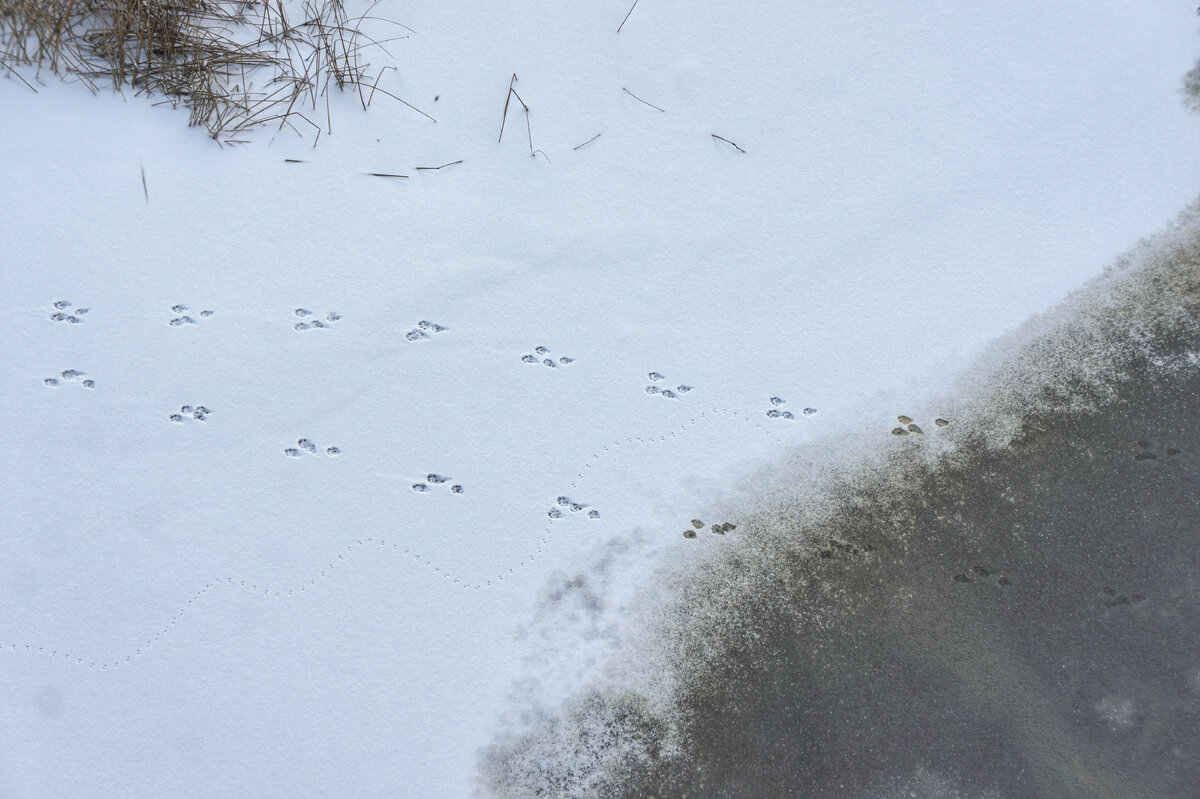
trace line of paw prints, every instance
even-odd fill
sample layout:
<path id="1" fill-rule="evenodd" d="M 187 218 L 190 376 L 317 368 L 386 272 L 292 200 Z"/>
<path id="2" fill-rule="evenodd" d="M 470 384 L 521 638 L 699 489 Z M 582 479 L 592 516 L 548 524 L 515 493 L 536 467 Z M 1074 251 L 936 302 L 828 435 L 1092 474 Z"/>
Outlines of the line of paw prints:
<path id="1" fill-rule="evenodd" d="M 571 513 L 581 513 L 586 510 L 586 517 L 590 519 L 595 520 L 600 518 L 600 514 L 598 510 L 592 509 L 585 503 L 575 502 L 565 495 L 561 495 L 556 498 L 555 505 L 547 513 L 548 518 L 552 520 L 564 518 L 564 511 Z"/>
<path id="2" fill-rule="evenodd" d="M 424 319 L 418 322 L 417 326 L 406 333 L 405 337 L 408 341 L 413 342 L 431 338 L 433 334 L 438 334 L 446 331 L 450 328 Z"/>
<path id="3" fill-rule="evenodd" d="M 277 598 L 300 596 L 323 580 L 332 577 L 336 569 L 354 552 L 369 549 L 376 551 L 390 551 L 410 559 L 415 564 L 429 569 L 449 585 L 468 590 L 480 591 L 493 587 L 539 559 L 550 542 L 553 520 L 548 520 L 540 538 L 527 554 L 489 579 L 471 582 L 455 574 L 426 555 L 395 542 L 371 537 L 356 540 L 349 544 L 313 576 L 304 578 L 289 588 L 273 587 L 235 577 L 223 577 L 211 581 L 195 592 L 164 626 L 129 653 L 109 660 L 92 656 L 86 657 L 40 646 L 0 641 L 0 651 L 23 652 L 48 656 L 77 665 L 97 669 L 117 668 L 144 654 L 170 632 L 204 596 L 220 586 L 240 588 L 257 596 Z M 753 419 L 736 411 L 712 408 L 679 425 L 677 429 L 656 436 L 619 439 L 604 447 L 587 462 L 577 478 L 582 479 L 587 470 L 597 463 L 602 455 L 626 445 L 665 443 L 685 432 L 703 419 L 721 416 L 762 429 Z M 571 483 L 572 488 L 579 486 L 577 480 Z M 302 446 L 308 440 L 302 439 L 298 443 Z"/>
<path id="4" fill-rule="evenodd" d="M 693 519 L 690 521 L 691 527 L 684 530 L 682 534 L 685 539 L 696 539 L 699 531 L 705 529 L 705 523 L 699 519 Z M 710 533 L 723 536 L 732 530 L 736 529 L 736 525 L 728 522 L 714 523 L 709 526 Z"/>
<path id="5" fill-rule="evenodd" d="M 77 370 L 70 369 L 60 372 L 61 377 L 48 377 L 43 380 L 43 384 L 48 387 L 54 388 L 67 383 L 78 381 L 81 386 L 86 389 L 91 389 L 95 387 L 95 381 L 89 378 L 84 378 L 84 374 Z"/>
<path id="6" fill-rule="evenodd" d="M 297 441 L 297 446 L 285 448 L 282 453 L 287 457 L 298 458 L 302 457 L 306 453 L 317 457 L 318 447 L 311 439 L 302 438 Z M 336 457 L 342 454 L 342 450 L 336 446 L 329 446 L 324 449 L 325 454 L 329 457 Z"/>
<path id="7" fill-rule="evenodd" d="M 212 413 L 210 409 L 202 405 L 193 406 L 189 405 L 185 405 L 180 407 L 180 411 L 169 416 L 169 421 L 176 423 L 183 423 L 187 417 L 200 422 L 204 422 L 208 415 Z"/>
<path id="8" fill-rule="evenodd" d="M 83 322 L 83 317 L 87 315 L 91 309 L 87 307 L 75 307 L 74 311 L 68 311 L 72 306 L 71 302 L 63 300 L 59 300 L 52 303 L 54 310 L 49 317 L 52 322 L 60 322 L 70 324 L 79 324 Z"/>
<path id="9" fill-rule="evenodd" d="M 693 390 L 694 386 L 679 384 L 674 390 L 661 388 L 653 384 L 666 380 L 665 375 L 655 371 L 650 371 L 647 376 L 652 384 L 645 386 L 645 392 L 650 395 L 654 396 L 658 396 L 669 399 L 677 399 L 683 395 Z"/>
<path id="10" fill-rule="evenodd" d="M 779 397 L 772 397 L 768 400 L 773 407 L 766 411 L 766 416 L 770 418 L 780 418 L 793 421 L 796 417 L 790 411 L 778 409 L 780 405 L 786 404 L 786 400 Z M 810 407 L 806 407 L 800 412 L 805 416 L 811 416 L 817 413 L 817 409 Z"/>
<path id="11" fill-rule="evenodd" d="M 433 487 L 449 484 L 452 478 L 436 473 L 428 473 L 422 481 L 417 482 L 411 485 L 411 489 L 416 493 L 428 493 Z M 454 483 L 449 485 L 449 492 L 460 495 L 464 493 L 464 487 L 460 484 Z"/>
<path id="12" fill-rule="evenodd" d="M 560 364 L 564 366 L 568 366 L 573 363 L 576 359 L 565 356 L 561 356 L 556 360 L 550 356 L 550 350 L 544 346 L 538 346 L 534 348 L 534 354 L 526 354 L 521 357 L 521 361 L 528 364 L 541 364 L 546 367 L 553 368 L 557 368 Z"/>
<path id="13" fill-rule="evenodd" d="M 897 418 L 901 425 L 895 428 L 891 431 L 894 436 L 905 436 L 910 434 L 923 435 L 924 431 L 920 426 L 915 423 L 911 417 L 904 415 L 897 416 Z M 938 427 L 945 427 L 949 425 L 949 421 L 940 417 L 934 418 L 934 424 Z"/>
<path id="14" fill-rule="evenodd" d="M 189 310 L 188 306 L 181 304 L 177 304 L 170 307 L 171 312 L 177 315 L 170 319 L 168 323 L 170 326 L 177 327 L 196 324 L 196 320 L 185 313 Z M 214 316 L 214 311 L 210 309 L 206 309 L 199 312 L 199 317 L 206 319 Z"/>
<path id="15" fill-rule="evenodd" d="M 334 311 L 330 311 L 325 314 L 324 321 L 315 317 L 314 312 L 304 308 L 295 308 L 293 314 L 303 320 L 294 324 L 294 330 L 301 332 L 312 329 L 330 329 L 332 325 L 341 320 L 343 315 Z"/>

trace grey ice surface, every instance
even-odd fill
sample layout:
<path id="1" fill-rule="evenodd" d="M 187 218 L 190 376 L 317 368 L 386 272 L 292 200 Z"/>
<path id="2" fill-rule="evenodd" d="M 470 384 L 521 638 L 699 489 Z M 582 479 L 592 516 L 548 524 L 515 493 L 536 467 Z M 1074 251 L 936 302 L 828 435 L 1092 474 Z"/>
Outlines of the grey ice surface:
<path id="1" fill-rule="evenodd" d="M 958 431 L 954 446 L 931 455 L 927 436 L 891 437 L 891 456 L 833 487 L 820 514 L 779 503 L 738 524 L 746 545 L 715 557 L 705 571 L 672 586 L 674 610 L 661 632 L 673 686 L 665 698 L 599 685 L 531 729 L 499 738 L 483 760 L 483 778 L 494 795 L 665 797 L 1195 797 L 1200 780 L 1200 348 L 1200 228 L 1193 213 L 1184 230 L 1141 257 L 1141 272 L 1126 281 L 1111 272 L 1057 325 L 1027 342 L 1016 362 L 997 369 L 992 410 L 1015 426 L 998 447 L 983 427 Z"/>

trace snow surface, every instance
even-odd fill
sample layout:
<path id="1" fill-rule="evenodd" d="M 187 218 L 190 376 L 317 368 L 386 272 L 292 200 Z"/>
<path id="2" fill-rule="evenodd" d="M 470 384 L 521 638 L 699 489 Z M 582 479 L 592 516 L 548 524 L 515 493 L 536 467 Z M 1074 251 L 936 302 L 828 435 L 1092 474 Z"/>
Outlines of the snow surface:
<path id="1" fill-rule="evenodd" d="M 1059 298 L 1191 200 L 1200 182 L 1200 129 L 1179 102 L 1178 85 L 1195 58 L 1195 11 L 1182 3 L 812 4 L 765 2 L 723 6 L 644 0 L 616 34 L 628 4 L 527 1 L 506 4 L 382 3 L 374 11 L 417 32 L 393 45 L 383 86 L 438 120 L 378 97 L 365 114 L 352 97 L 334 97 L 321 141 L 265 129 L 243 148 L 219 148 L 176 112 L 51 81 L 35 95 L 16 80 L 0 81 L 0 262 L 4 266 L 0 392 L 6 452 L 0 474 L 0 700 L 0 796 L 470 796 L 478 751 L 504 723 L 512 687 L 538 662 L 545 696 L 565 694 L 573 665 L 553 674 L 570 641 L 539 651 L 540 636 L 522 636 L 548 583 L 614 541 L 642 535 L 647 558 L 720 542 L 679 536 L 692 517 L 709 518 L 756 467 L 814 439 L 874 423 L 885 436 L 906 403 L 934 393 L 988 342 Z M 531 115 L 510 108 L 503 141 L 496 141 L 512 74 Z M 550 519 L 561 495 L 587 507 Z M 631 584 L 649 572 L 630 564 Z"/>

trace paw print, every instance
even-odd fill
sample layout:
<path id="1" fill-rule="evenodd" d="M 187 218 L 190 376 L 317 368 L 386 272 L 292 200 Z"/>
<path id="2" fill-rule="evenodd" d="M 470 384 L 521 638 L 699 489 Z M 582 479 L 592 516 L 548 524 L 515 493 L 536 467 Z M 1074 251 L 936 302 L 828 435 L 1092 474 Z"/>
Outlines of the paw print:
<path id="1" fill-rule="evenodd" d="M 599 511 L 594 509 L 590 509 L 587 504 L 574 501 L 565 495 L 561 495 L 556 498 L 554 506 L 547 512 L 547 516 L 552 519 L 558 519 L 562 518 L 568 514 L 578 514 L 583 513 L 586 518 L 593 520 L 597 520 L 601 517 Z"/>
<path id="2" fill-rule="evenodd" d="M 910 417 L 905 415 L 901 415 L 896 418 L 901 424 L 890 432 L 895 436 L 905 436 L 910 434 L 923 435 L 925 431 Z M 934 424 L 939 428 L 949 426 L 949 421 L 941 417 L 934 418 Z"/>
<path id="3" fill-rule="evenodd" d="M 766 411 L 766 416 L 770 418 L 778 418 L 790 420 L 795 420 L 795 416 L 791 411 L 785 410 L 781 410 L 780 406 L 785 405 L 787 401 L 777 396 L 769 397 L 769 402 L 772 407 Z M 811 416 L 817 414 L 817 409 L 810 407 L 806 407 L 800 412 L 805 416 Z"/>
<path id="4" fill-rule="evenodd" d="M 326 312 L 323 319 L 318 317 L 313 311 L 305 308 L 296 308 L 292 313 L 302 321 L 296 322 L 293 326 L 295 330 L 300 332 L 313 329 L 330 329 L 332 325 L 343 318 L 343 314 L 333 311 Z"/>
<path id="5" fill-rule="evenodd" d="M 52 305 L 54 310 L 49 317 L 51 321 L 72 324 L 78 324 L 82 323 L 83 319 L 89 312 L 91 308 L 83 307 L 76 307 L 72 312 L 72 303 L 65 300 L 54 301 Z"/>
<path id="6" fill-rule="evenodd" d="M 540 364 L 549 368 L 556 368 L 561 365 L 568 366 L 573 363 L 576 359 L 566 356 L 562 356 L 556 359 L 551 356 L 549 348 L 542 346 L 536 346 L 534 350 L 533 354 L 526 354 L 521 357 L 521 362 L 529 364 Z"/>
<path id="7" fill-rule="evenodd" d="M 650 371 L 647 376 L 651 383 L 643 388 L 648 395 L 655 396 L 660 396 L 669 399 L 678 399 L 683 395 L 693 390 L 694 386 L 682 384 L 678 385 L 673 389 L 661 387 L 655 384 L 667 380 L 664 374 L 654 371 Z"/>
<path id="8" fill-rule="evenodd" d="M 413 342 L 431 338 L 434 335 L 447 331 L 449 328 L 439 324 L 426 320 L 420 320 L 416 327 L 407 332 L 405 335 L 406 340 Z"/>
<path id="9" fill-rule="evenodd" d="M 55 388 L 65 384 L 78 381 L 79 385 L 86 389 L 93 389 L 95 386 L 95 381 L 85 377 L 84 373 L 74 369 L 68 369 L 61 372 L 59 377 L 50 377 L 43 379 L 43 384 L 48 387 Z"/>
<path id="10" fill-rule="evenodd" d="M 196 320 L 187 314 L 189 309 L 187 305 L 181 304 L 172 305 L 170 310 L 175 316 L 169 320 L 168 324 L 173 327 L 178 327 L 196 324 Z M 200 310 L 198 315 L 204 319 L 210 318 L 214 315 L 214 311 L 210 309 Z"/>
<path id="11" fill-rule="evenodd" d="M 178 423 L 183 423 L 185 419 L 189 418 L 203 423 L 212 412 L 207 406 L 199 405 L 195 406 L 189 405 L 183 405 L 177 413 L 173 413 L 168 417 L 171 422 Z"/>
<path id="12" fill-rule="evenodd" d="M 301 458 L 305 453 L 319 457 L 318 452 L 319 448 L 313 440 L 306 438 L 298 439 L 295 447 L 288 447 L 283 450 L 283 454 L 289 457 L 296 458 Z M 338 446 L 328 446 L 323 449 L 326 456 L 331 457 L 337 457 L 343 452 Z"/>
<path id="13" fill-rule="evenodd" d="M 694 539 L 698 537 L 698 532 L 705 528 L 705 524 L 701 519 L 690 519 L 690 527 L 686 528 L 682 534 L 685 539 Z M 727 533 L 735 529 L 737 525 L 727 522 L 709 524 L 709 530 L 711 534 L 724 536 Z"/>
<path id="14" fill-rule="evenodd" d="M 436 486 L 441 486 L 449 484 L 449 491 L 454 494 L 460 495 L 464 493 L 464 489 L 462 485 L 457 483 L 451 483 L 452 478 L 436 473 L 427 473 L 422 481 L 415 483 L 411 486 L 412 490 L 417 493 L 425 493 L 432 490 Z"/>

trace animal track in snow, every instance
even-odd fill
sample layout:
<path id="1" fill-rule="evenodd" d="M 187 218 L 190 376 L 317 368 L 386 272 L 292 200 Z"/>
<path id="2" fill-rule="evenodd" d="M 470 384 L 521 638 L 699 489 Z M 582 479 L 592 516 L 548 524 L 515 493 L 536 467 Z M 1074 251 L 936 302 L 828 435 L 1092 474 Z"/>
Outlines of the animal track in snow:
<path id="1" fill-rule="evenodd" d="M 302 320 L 293 325 L 293 329 L 300 332 L 315 329 L 330 329 L 334 324 L 342 319 L 343 315 L 335 311 L 329 311 L 324 314 L 323 319 L 318 317 L 314 312 L 305 308 L 295 308 L 293 314 Z"/>
<path id="2" fill-rule="evenodd" d="M 449 328 L 427 320 L 421 320 L 416 326 L 405 334 L 405 337 L 408 341 L 413 342 L 431 338 L 433 334 L 438 334 L 447 331 Z"/>
<path id="3" fill-rule="evenodd" d="M 789 420 L 795 420 L 795 416 L 792 412 L 785 410 L 780 410 L 780 406 L 784 405 L 787 401 L 777 396 L 769 397 L 769 402 L 772 407 L 766 411 L 766 416 L 770 418 L 779 418 Z M 811 416 L 817 413 L 816 408 L 806 407 L 800 412 L 805 416 Z"/>
<path id="4" fill-rule="evenodd" d="M 682 534 L 685 539 L 694 539 L 698 537 L 698 531 L 705 529 L 705 524 L 702 520 L 694 518 L 690 520 L 690 527 L 685 529 Z M 723 522 L 719 523 L 714 523 L 709 526 L 709 530 L 712 534 L 724 536 L 726 533 L 736 529 L 736 525 L 728 522 Z"/>
<path id="5" fill-rule="evenodd" d="M 79 385 L 86 389 L 91 389 L 95 387 L 95 380 L 85 377 L 84 373 L 73 369 L 68 369 L 61 372 L 59 377 L 48 377 L 43 380 L 43 384 L 48 387 L 58 387 L 67 383 L 78 381 Z"/>
<path id="6" fill-rule="evenodd" d="M 899 415 L 897 418 L 901 426 L 896 427 L 891 431 L 893 435 L 899 437 L 906 436 L 910 434 L 923 435 L 925 431 L 918 425 L 914 421 L 911 417 L 904 415 Z M 934 424 L 938 427 L 944 427 L 950 425 L 949 421 L 941 417 L 934 418 Z"/>
<path id="7" fill-rule="evenodd" d="M 663 388 L 656 384 L 666 380 L 666 376 L 656 371 L 650 371 L 647 376 L 651 383 L 644 388 L 645 393 L 652 396 L 658 396 L 669 399 L 677 399 L 694 389 L 694 386 L 683 384 L 678 385 L 673 389 L 669 387 Z"/>
<path id="8" fill-rule="evenodd" d="M 458 483 L 451 483 L 451 478 L 447 476 L 436 473 L 427 473 L 421 481 L 416 482 L 411 485 L 411 489 L 416 493 L 427 493 L 437 486 L 441 486 L 449 484 L 449 492 L 456 494 L 464 494 L 464 487 Z"/>
<path id="9" fill-rule="evenodd" d="M 180 423 L 189 418 L 200 422 L 204 422 L 208 415 L 212 413 L 210 409 L 202 405 L 193 406 L 189 405 L 183 405 L 179 411 L 170 415 L 169 418 L 170 422 Z"/>
<path id="10" fill-rule="evenodd" d="M 72 312 L 72 302 L 64 300 L 59 300 L 52 303 L 53 310 L 49 318 L 53 322 L 58 322 L 70 324 L 79 324 L 83 322 L 83 317 L 87 315 L 91 309 L 87 307 L 75 307 Z"/>
<path id="11" fill-rule="evenodd" d="M 546 513 L 551 520 L 563 518 L 569 514 L 579 514 L 586 511 L 586 517 L 593 520 L 599 519 L 600 515 L 599 511 L 594 509 L 590 509 L 587 504 L 574 501 L 566 495 L 561 495 L 556 498 L 554 506 Z"/>
<path id="12" fill-rule="evenodd" d="M 181 304 L 172 305 L 170 310 L 175 316 L 169 320 L 168 324 L 173 327 L 179 327 L 187 325 L 193 325 L 197 323 L 193 317 L 186 314 L 189 310 L 188 306 Z M 198 316 L 204 319 L 210 318 L 214 315 L 214 311 L 209 309 L 199 311 Z"/>
<path id="13" fill-rule="evenodd" d="M 534 348 L 533 354 L 526 354 L 521 357 L 521 361 L 528 364 L 540 364 L 546 367 L 552 368 L 556 368 L 560 365 L 564 366 L 568 366 L 573 363 L 576 359 L 566 356 L 562 356 L 556 359 L 551 356 L 549 348 L 542 346 L 538 346 Z"/>
<path id="14" fill-rule="evenodd" d="M 298 439 L 295 447 L 288 447 L 283 450 L 283 455 L 294 458 L 299 458 L 306 454 L 308 454 L 319 457 L 319 447 L 313 440 L 306 438 Z M 323 449 L 324 454 L 328 457 L 336 457 L 342 454 L 342 450 L 336 446 L 328 446 Z"/>

